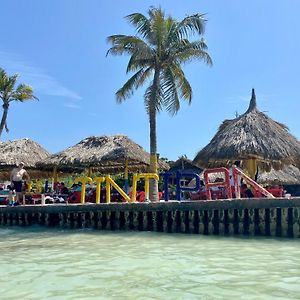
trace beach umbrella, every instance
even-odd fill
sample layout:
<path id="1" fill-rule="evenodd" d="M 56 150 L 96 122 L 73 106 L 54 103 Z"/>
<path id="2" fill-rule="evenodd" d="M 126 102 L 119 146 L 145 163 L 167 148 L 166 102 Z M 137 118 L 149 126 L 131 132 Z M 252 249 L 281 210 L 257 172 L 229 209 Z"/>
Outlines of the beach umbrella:
<path id="1" fill-rule="evenodd" d="M 104 154 L 101 159 L 102 166 L 110 167 L 114 167 L 118 169 L 118 166 L 122 167 L 127 160 L 129 170 L 130 169 L 133 170 L 147 171 L 150 164 L 150 154 L 144 150 L 141 146 L 132 141 L 131 139 L 124 135 L 117 135 L 108 137 L 108 142 L 102 147 Z M 165 170 L 169 168 L 168 164 L 162 160 L 158 160 L 158 168 L 161 170 Z"/>
<path id="2" fill-rule="evenodd" d="M 23 162 L 27 168 L 36 168 L 36 164 L 37 162 L 46 158 L 51 154 L 37 143 L 27 138 L 11 141 L 0 142 L 0 169 L 6 169 L 17 166 L 21 162 Z"/>
<path id="3" fill-rule="evenodd" d="M 257 109 L 255 92 L 253 88 L 249 107 L 245 113 L 232 120 L 225 120 L 220 126 L 218 131 L 207 146 L 206 146 L 194 157 L 194 162 L 201 166 L 209 167 L 228 166 L 232 165 L 237 160 L 242 162 L 243 167 L 248 171 L 249 175 L 253 178 L 258 168 L 262 170 L 270 171 L 272 167 L 275 171 L 281 169 L 286 165 L 292 164 L 300 167 L 300 143 L 294 136 L 290 134 L 288 129 L 285 125 L 275 121 Z"/>
<path id="4" fill-rule="evenodd" d="M 125 180 L 128 180 L 128 171 L 145 171 L 148 169 L 150 161 L 150 155 L 140 146 L 124 135 L 116 135 L 112 136 L 92 136 L 84 139 L 75 145 L 55 154 L 54 154 L 38 163 L 39 167 L 43 168 L 56 167 L 63 170 L 82 170 L 88 168 L 92 168 L 104 174 L 123 172 L 125 171 Z M 168 164 L 159 159 L 158 166 L 161 169 L 168 169 Z"/>
<path id="5" fill-rule="evenodd" d="M 149 165 L 149 154 L 140 146 L 124 135 L 115 135 L 113 136 L 92 136 L 84 139 L 75 145 L 55 154 L 51 155 L 36 164 L 42 168 L 47 168 L 56 166 L 60 169 L 75 169 L 82 170 L 91 167 L 106 173 L 107 172 L 117 172 L 123 169 L 127 159 L 129 170 L 138 170 L 145 171 Z M 168 169 L 168 164 L 160 160 L 159 165 L 161 169 Z"/>
<path id="6" fill-rule="evenodd" d="M 28 138 L 18 139 L 19 140 L 0 142 L 0 180 L 9 180 L 10 176 L 10 172 L 12 168 L 16 167 L 20 162 L 24 162 L 26 170 L 29 170 L 30 176 L 31 178 L 35 178 L 46 177 L 48 173 L 38 170 L 36 163 L 50 156 L 50 153 L 37 143 Z"/>

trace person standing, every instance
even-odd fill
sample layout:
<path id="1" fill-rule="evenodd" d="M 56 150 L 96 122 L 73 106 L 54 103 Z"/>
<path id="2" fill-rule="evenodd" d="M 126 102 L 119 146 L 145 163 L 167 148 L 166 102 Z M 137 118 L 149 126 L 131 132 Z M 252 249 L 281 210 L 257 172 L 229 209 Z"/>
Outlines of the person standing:
<path id="1" fill-rule="evenodd" d="M 22 162 L 20 162 L 17 168 L 15 168 L 12 170 L 10 178 L 14 188 L 16 192 L 16 200 L 18 203 L 22 195 L 22 182 L 24 176 L 26 178 L 26 180 L 30 180 L 30 177 L 26 170 L 24 168 L 24 163 Z"/>

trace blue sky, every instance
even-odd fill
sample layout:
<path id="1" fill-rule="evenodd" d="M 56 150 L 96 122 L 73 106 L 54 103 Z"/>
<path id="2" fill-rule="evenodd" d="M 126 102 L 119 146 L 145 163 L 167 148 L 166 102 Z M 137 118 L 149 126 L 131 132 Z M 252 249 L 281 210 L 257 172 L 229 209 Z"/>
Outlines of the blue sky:
<path id="1" fill-rule="evenodd" d="M 287 125 L 293 135 L 300 139 L 299 97 L 300 43 L 300 0 L 253 0 L 249 1 L 229 0 L 202 1 L 198 0 L 167 0 L 163 1 L 133 0 L 111 1 L 101 0 L 0 0 L 0 65 L 10 73 L 20 73 L 20 82 L 31 84 L 40 102 L 12 103 L 8 118 L 9 133 L 2 136 L 2 140 L 12 140 L 25 137 L 31 138 L 53 153 L 64 149 L 91 135 L 125 134 L 149 151 L 149 125 L 143 102 L 144 88 L 137 92 L 123 104 L 116 104 L 115 93 L 129 77 L 125 73 L 128 57 L 105 57 L 109 46 L 106 42 L 106 37 L 113 34 L 133 34 L 133 28 L 124 20 L 124 16 L 134 12 L 146 13 L 149 6 L 160 6 L 169 14 L 178 19 L 198 12 L 207 14 L 207 23 L 205 36 L 214 65 L 211 69 L 199 61 L 185 66 L 184 70 L 193 88 L 193 100 L 190 106 L 183 103 L 178 114 L 172 118 L 165 112 L 158 115 L 158 151 L 161 156 L 174 160 L 185 153 L 192 160 L 197 152 L 209 142 L 224 119 L 234 118 L 235 112 L 242 113 L 248 108 L 252 87 L 256 90 L 258 108 L 274 119 Z"/>

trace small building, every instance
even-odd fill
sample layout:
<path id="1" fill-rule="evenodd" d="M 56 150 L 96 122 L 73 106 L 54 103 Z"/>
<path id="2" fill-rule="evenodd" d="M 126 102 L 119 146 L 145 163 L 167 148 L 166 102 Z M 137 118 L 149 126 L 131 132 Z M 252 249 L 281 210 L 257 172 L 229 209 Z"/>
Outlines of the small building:
<path id="1" fill-rule="evenodd" d="M 185 156 L 181 156 L 178 160 L 171 164 L 170 168 L 167 172 L 172 174 L 169 178 L 169 184 L 176 184 L 176 174 L 177 172 L 184 173 L 193 173 L 200 174 L 203 170 L 202 168 L 198 166 L 190 160 Z M 184 186 L 188 185 L 192 178 L 190 177 L 183 177 L 181 181 L 181 185 Z"/>

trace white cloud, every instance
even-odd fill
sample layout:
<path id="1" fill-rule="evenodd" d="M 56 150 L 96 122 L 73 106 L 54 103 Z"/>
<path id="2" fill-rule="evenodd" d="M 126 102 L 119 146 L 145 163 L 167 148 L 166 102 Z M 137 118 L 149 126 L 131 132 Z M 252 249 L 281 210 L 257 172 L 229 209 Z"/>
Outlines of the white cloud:
<path id="1" fill-rule="evenodd" d="M 47 74 L 44 70 L 40 68 L 35 66 L 18 55 L 17 54 L 0 51 L 0 67 L 4 68 L 9 74 L 19 73 L 21 77 L 21 81 L 30 85 L 31 85 L 36 93 L 53 96 L 59 96 L 73 99 L 74 100 L 81 100 L 82 98 L 80 95 L 64 86 L 53 77 Z"/>
<path id="2" fill-rule="evenodd" d="M 65 103 L 62 105 L 68 108 L 75 109 L 79 109 L 82 107 L 75 103 Z"/>

